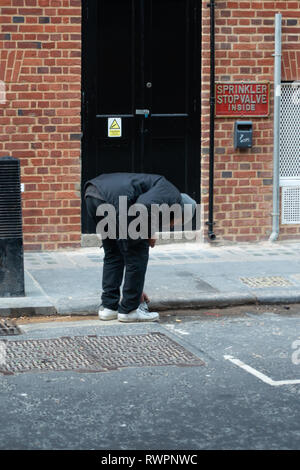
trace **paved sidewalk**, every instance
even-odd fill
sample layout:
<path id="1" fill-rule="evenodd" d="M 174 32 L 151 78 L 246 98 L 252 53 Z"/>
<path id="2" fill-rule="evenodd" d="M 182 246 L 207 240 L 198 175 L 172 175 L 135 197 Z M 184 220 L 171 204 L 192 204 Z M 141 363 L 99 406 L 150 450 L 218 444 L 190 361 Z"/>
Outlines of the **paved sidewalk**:
<path id="1" fill-rule="evenodd" d="M 151 309 L 167 310 L 177 308 L 186 308 L 211 307 L 257 303 L 291 303 L 300 302 L 300 242 L 283 242 L 273 244 L 266 242 L 258 244 L 215 246 L 206 244 L 184 243 L 156 246 L 150 253 L 150 260 L 147 273 L 145 290 L 151 299 Z M 74 251 L 25 253 L 25 276 L 26 298 L 0 298 L 0 315 L 47 315 L 96 314 L 100 304 L 103 250 L 98 248 L 84 248 Z"/>

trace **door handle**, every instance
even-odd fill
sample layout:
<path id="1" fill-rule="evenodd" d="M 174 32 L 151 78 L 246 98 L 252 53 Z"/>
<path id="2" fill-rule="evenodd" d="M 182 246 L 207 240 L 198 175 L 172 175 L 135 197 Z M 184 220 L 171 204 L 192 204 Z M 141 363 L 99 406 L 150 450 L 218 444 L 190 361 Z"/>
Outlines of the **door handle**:
<path id="1" fill-rule="evenodd" d="M 147 109 L 136 109 L 136 115 L 144 115 L 146 119 L 147 117 L 148 119 L 148 117 L 150 113 L 151 112 Z"/>

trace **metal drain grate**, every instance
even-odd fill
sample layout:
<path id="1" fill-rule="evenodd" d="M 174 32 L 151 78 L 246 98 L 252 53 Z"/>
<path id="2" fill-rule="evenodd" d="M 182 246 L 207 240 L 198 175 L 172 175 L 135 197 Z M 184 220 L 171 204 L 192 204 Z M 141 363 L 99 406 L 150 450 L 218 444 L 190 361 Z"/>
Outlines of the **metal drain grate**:
<path id="1" fill-rule="evenodd" d="M 251 278 L 247 277 L 239 278 L 242 282 L 250 287 L 254 288 L 275 287 L 284 287 L 293 286 L 293 285 L 289 280 L 279 276 L 272 276 L 268 277 L 255 277 Z"/>
<path id="2" fill-rule="evenodd" d="M 165 366 L 169 365 L 180 366 L 201 366 L 205 364 L 202 360 L 168 337 L 158 332 L 142 335 L 97 337 L 99 336 L 63 337 L 54 339 L 14 341 L 4 340 L 0 341 L 0 345 L 5 346 L 5 360 L 0 365 L 0 373 L 9 374 L 24 372 L 58 371 L 101 372 L 128 367 Z"/>
<path id="3" fill-rule="evenodd" d="M 20 329 L 15 323 L 8 319 L 0 319 L 0 336 L 18 335 L 22 333 Z"/>

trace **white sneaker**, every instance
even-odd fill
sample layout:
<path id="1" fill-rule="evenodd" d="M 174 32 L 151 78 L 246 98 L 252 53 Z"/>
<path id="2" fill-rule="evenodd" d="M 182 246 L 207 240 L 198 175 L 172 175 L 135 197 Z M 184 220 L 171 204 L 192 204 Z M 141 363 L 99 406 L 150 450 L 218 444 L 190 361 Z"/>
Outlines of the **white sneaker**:
<path id="1" fill-rule="evenodd" d="M 118 320 L 121 322 L 145 322 L 158 321 L 159 319 L 159 314 L 156 312 L 149 312 L 149 310 L 144 308 L 140 306 L 135 310 L 127 314 L 119 313 L 118 316 Z"/>
<path id="2" fill-rule="evenodd" d="M 118 311 L 114 311 L 107 308 L 102 309 L 104 310 L 99 310 L 98 315 L 100 320 L 104 321 L 113 320 L 118 318 Z"/>

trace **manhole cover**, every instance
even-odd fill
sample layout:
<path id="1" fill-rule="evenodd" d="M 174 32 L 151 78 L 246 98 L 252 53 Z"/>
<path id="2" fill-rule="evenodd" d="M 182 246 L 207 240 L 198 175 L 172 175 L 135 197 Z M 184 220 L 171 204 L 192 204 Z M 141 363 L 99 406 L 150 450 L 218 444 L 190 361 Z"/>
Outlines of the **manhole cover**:
<path id="1" fill-rule="evenodd" d="M 242 282 L 250 287 L 254 288 L 275 287 L 284 287 L 293 286 L 293 285 L 289 280 L 284 278 L 280 276 L 270 276 L 268 277 L 251 277 L 253 278 L 246 277 L 240 278 Z"/>
<path id="2" fill-rule="evenodd" d="M 12 321 L 8 319 L 0 319 L 0 336 L 18 335 L 22 333 L 19 327 Z"/>
<path id="3" fill-rule="evenodd" d="M 179 366 L 201 366 L 205 363 L 195 355 L 165 335 L 156 332 L 143 335 L 119 336 L 108 336 L 104 337 L 92 336 L 64 337 L 52 339 L 15 341 L 9 340 L 0 340 L 0 349 L 2 349 L 2 361 L 0 361 L 0 373 L 9 374 L 24 372 L 59 371 L 100 372 L 128 367 L 164 366 L 170 365 Z"/>

